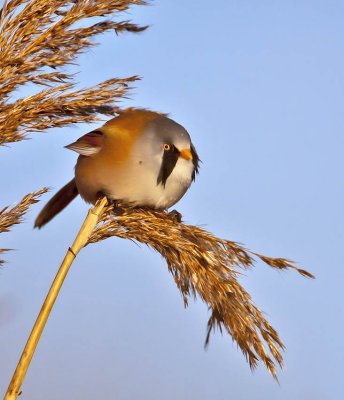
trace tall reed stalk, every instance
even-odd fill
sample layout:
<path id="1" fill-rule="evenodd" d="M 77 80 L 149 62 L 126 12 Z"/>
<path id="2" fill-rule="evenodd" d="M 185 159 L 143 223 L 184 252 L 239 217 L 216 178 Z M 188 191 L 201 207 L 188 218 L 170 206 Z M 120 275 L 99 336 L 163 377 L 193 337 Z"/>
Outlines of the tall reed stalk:
<path id="1" fill-rule="evenodd" d="M 97 202 L 95 206 L 90 209 L 87 216 L 78 233 L 72 245 L 67 251 L 40 311 L 24 349 L 5 396 L 4 400 L 15 400 L 20 393 L 20 389 L 40 338 L 48 318 L 50 314 L 63 283 L 74 260 L 81 249 L 85 246 L 89 239 L 107 202 L 106 197 Z"/>

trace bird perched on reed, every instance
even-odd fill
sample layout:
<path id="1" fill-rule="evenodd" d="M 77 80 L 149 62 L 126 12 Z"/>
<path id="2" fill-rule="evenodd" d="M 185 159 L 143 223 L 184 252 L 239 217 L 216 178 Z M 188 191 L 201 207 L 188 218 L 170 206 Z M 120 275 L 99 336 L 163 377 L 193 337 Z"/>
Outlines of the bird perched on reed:
<path id="1" fill-rule="evenodd" d="M 108 121 L 101 127 L 88 133 L 66 147 L 80 154 L 75 169 L 75 177 L 54 195 L 41 211 L 35 222 L 35 227 L 41 228 L 63 209 L 79 194 L 86 202 L 95 203 L 98 198 L 105 195 L 109 199 L 118 201 L 124 205 L 148 207 L 155 209 L 167 209 L 181 199 L 193 181 L 198 170 L 199 158 L 188 133 L 182 126 L 164 115 L 152 111 L 133 109 L 127 109 L 118 116 Z"/>

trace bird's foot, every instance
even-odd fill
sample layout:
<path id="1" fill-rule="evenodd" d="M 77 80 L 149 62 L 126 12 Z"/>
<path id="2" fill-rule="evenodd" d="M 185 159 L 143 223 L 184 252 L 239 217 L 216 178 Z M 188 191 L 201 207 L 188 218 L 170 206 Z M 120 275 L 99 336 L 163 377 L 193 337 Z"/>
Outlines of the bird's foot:
<path id="1" fill-rule="evenodd" d="M 173 222 L 177 223 L 181 223 L 182 221 L 182 214 L 180 213 L 176 210 L 172 210 L 169 214 L 170 216 L 173 221 Z"/>
<path id="2" fill-rule="evenodd" d="M 122 202 L 118 200 L 114 200 L 113 199 L 109 200 L 109 202 L 112 206 L 113 204 L 113 211 L 114 215 L 119 216 L 123 215 L 125 211 L 125 209 Z"/>

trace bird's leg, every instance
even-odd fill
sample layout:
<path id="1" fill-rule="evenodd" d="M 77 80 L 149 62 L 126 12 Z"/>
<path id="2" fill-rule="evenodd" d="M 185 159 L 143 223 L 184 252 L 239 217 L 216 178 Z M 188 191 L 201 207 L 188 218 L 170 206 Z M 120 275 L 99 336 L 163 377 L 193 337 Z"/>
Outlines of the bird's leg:
<path id="1" fill-rule="evenodd" d="M 181 223 L 182 221 L 182 214 L 180 213 L 176 210 L 172 210 L 169 214 L 174 222 L 177 223 Z"/>
<path id="2" fill-rule="evenodd" d="M 113 206 L 113 213 L 117 216 L 122 215 L 124 212 L 123 204 L 118 200 L 114 199 L 110 199 L 103 191 L 99 191 L 97 194 L 98 198 L 101 198 L 105 196 L 107 197 L 108 204 Z"/>
<path id="3" fill-rule="evenodd" d="M 110 200 L 112 205 L 113 205 L 113 211 L 114 215 L 119 216 L 123 215 L 125 211 L 125 209 L 122 202 L 118 200 Z"/>

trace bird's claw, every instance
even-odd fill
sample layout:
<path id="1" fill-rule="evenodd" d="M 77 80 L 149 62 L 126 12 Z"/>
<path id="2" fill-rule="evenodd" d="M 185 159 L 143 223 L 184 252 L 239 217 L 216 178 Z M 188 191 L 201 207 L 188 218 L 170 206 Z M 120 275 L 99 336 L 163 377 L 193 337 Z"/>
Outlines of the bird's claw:
<path id="1" fill-rule="evenodd" d="M 109 200 L 110 204 L 114 205 L 113 206 L 113 212 L 116 216 L 120 216 L 124 214 L 125 210 L 122 203 L 118 200 Z"/>
<path id="2" fill-rule="evenodd" d="M 169 214 L 172 220 L 176 223 L 181 223 L 182 221 L 182 214 L 177 211 L 178 210 L 172 210 Z"/>

